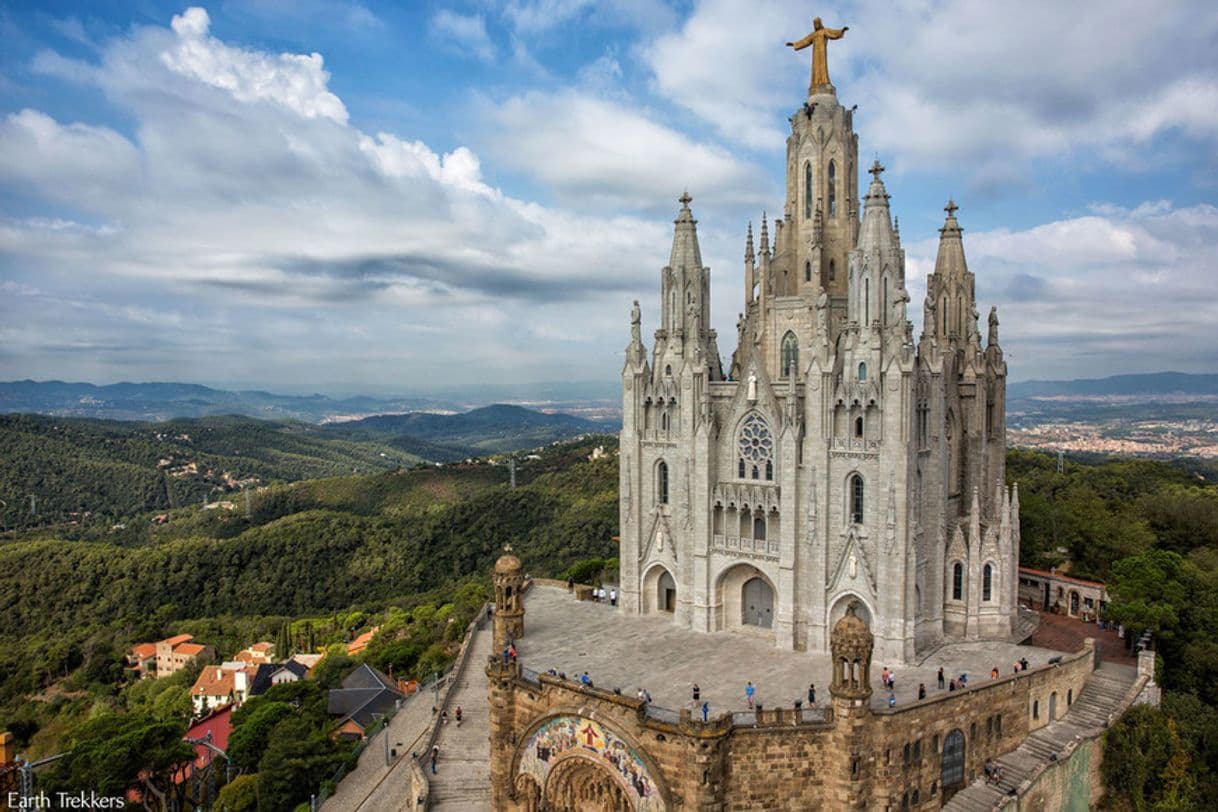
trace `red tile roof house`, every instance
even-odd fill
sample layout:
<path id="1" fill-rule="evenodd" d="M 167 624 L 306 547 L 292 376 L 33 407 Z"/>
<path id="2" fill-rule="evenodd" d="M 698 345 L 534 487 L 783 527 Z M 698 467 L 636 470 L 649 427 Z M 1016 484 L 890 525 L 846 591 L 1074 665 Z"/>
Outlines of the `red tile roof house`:
<path id="1" fill-rule="evenodd" d="M 180 670 L 197 659 L 209 659 L 214 657 L 214 647 L 193 643 L 193 635 L 181 634 L 163 640 L 156 643 L 156 669 L 158 678 L 168 676 Z"/>
<path id="2" fill-rule="evenodd" d="M 233 660 L 239 660 L 244 662 L 249 665 L 258 665 L 273 662 L 274 644 L 264 641 L 252 645 L 234 655 Z"/>
<path id="3" fill-rule="evenodd" d="M 132 668 L 140 679 L 156 677 L 156 643 L 141 643 L 132 647 L 127 654 L 127 665 Z"/>
<path id="4" fill-rule="evenodd" d="M 237 706 L 243 703 L 249 695 L 251 677 L 244 663 L 238 662 L 227 662 L 221 665 L 205 666 L 190 690 L 193 714 L 197 717 L 201 717 L 216 709 L 226 706 Z"/>

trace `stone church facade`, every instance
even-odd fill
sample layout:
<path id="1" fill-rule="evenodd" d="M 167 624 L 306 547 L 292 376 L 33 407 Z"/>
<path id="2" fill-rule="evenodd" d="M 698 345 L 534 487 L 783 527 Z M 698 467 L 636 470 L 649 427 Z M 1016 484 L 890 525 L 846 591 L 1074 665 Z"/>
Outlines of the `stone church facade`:
<path id="1" fill-rule="evenodd" d="M 877 160 L 864 195 L 858 192 L 858 141 L 851 114 L 828 83 L 810 87 L 808 98 L 790 118 L 783 213 L 771 225 L 763 214 L 756 242 L 750 224 L 745 244 L 743 309 L 738 320 L 735 353 L 724 363 L 710 320 L 710 270 L 703 265 L 689 194 L 680 199 L 669 260 L 660 275 L 660 321 L 650 351 L 643 341 L 640 310 L 636 301 L 624 368 L 620 468 L 621 604 L 628 613 L 672 613 L 674 623 L 703 632 L 735 630 L 772 635 L 777 647 L 826 652 L 831 628 L 852 602 L 875 637 L 876 655 L 886 661 L 911 662 L 920 652 L 943 641 L 1008 639 L 1018 618 L 1019 494 L 1005 485 L 1005 364 L 999 343 L 997 309 L 990 309 L 984 340 L 955 204 L 949 202 L 917 340 L 908 317 L 904 251 Z"/>

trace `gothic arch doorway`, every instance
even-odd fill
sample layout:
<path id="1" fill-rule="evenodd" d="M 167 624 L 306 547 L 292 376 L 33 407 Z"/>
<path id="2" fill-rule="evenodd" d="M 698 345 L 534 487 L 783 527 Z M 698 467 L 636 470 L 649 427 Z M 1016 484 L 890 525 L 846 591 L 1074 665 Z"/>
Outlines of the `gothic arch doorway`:
<path id="1" fill-rule="evenodd" d="M 546 810 L 557 812 L 629 812 L 635 808 L 625 789 L 607 769 L 593 761 L 576 754 L 559 762 L 551 769 L 544 794 Z"/>
<path id="2" fill-rule="evenodd" d="M 957 729 L 950 732 L 944 740 L 941 762 L 941 776 L 940 781 L 945 801 L 957 789 L 964 785 L 964 770 L 966 751 L 965 737 L 961 730 Z"/>
<path id="3" fill-rule="evenodd" d="M 1052 692 L 1049 697 L 1048 716 L 1049 721 L 1052 722 L 1056 720 L 1057 708 L 1057 692 Z"/>
<path id="4" fill-rule="evenodd" d="M 774 594 L 773 590 L 763 578 L 756 576 L 745 582 L 743 589 L 743 611 L 742 622 L 746 625 L 769 629 L 773 627 Z"/>
<path id="5" fill-rule="evenodd" d="M 657 606 L 660 611 L 670 613 L 674 613 L 676 606 L 676 585 L 672 575 L 666 569 L 659 579 L 657 591 Z"/>
<path id="6" fill-rule="evenodd" d="M 714 594 L 717 607 L 715 629 L 740 629 L 761 631 L 773 629 L 778 594 L 770 574 L 752 564 L 738 563 L 728 567 L 715 579 Z"/>
<path id="7" fill-rule="evenodd" d="M 677 586 L 673 576 L 666 566 L 657 563 L 648 570 L 644 576 L 642 593 L 643 601 L 643 612 L 646 614 L 675 612 L 677 601 Z"/>
<path id="8" fill-rule="evenodd" d="M 659 771 L 637 744 L 625 739 L 611 728 L 594 719 L 573 714 L 563 714 L 546 718 L 535 724 L 516 749 L 512 772 L 516 777 L 517 803 L 529 812 L 536 811 L 527 806 L 531 780 L 536 788 L 537 812 L 544 810 L 611 812 L 662 812 L 671 806 Z"/>

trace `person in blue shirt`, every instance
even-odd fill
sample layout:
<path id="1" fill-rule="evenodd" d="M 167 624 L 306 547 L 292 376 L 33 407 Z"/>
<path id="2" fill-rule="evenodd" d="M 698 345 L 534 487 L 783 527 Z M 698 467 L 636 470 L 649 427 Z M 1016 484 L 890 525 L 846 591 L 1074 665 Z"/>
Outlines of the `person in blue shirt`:
<path id="1" fill-rule="evenodd" d="M 754 706 L 754 699 L 755 689 L 750 680 L 746 686 L 745 691 L 748 706 L 751 710 Z"/>

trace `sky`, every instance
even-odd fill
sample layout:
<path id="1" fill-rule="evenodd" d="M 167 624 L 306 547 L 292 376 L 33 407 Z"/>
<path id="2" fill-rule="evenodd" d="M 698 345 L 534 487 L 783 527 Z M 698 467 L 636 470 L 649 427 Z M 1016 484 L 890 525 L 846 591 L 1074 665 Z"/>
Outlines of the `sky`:
<path id="1" fill-rule="evenodd" d="M 0 379 L 165 380 L 331 394 L 423 392 L 442 385 L 614 380 L 622 368 L 632 299 L 641 300 L 645 335 L 656 328 L 660 279 L 682 190 L 692 194 L 704 261 L 712 268 L 712 315 L 726 363 L 742 298 L 745 224 L 781 210 L 787 117 L 805 101 L 810 57 L 782 45 L 810 31 L 813 12 L 850 32 L 829 46 L 830 74 L 844 105 L 855 105 L 861 164 L 880 158 L 907 255 L 907 285 L 914 303 L 922 301 L 949 195 L 956 200 L 981 312 L 997 304 L 1011 380 L 1087 377 L 1164 370 L 1218 372 L 1218 8 L 1211 2 L 857 2 L 558 0 L 378 3 L 343 0 L 218 0 L 203 7 L 149 0 L 113 2 L 0 2 Z"/>

